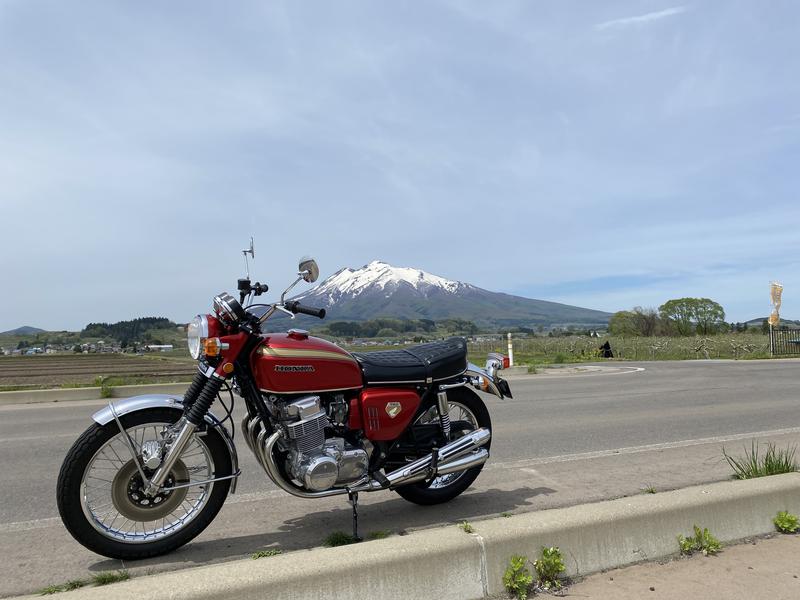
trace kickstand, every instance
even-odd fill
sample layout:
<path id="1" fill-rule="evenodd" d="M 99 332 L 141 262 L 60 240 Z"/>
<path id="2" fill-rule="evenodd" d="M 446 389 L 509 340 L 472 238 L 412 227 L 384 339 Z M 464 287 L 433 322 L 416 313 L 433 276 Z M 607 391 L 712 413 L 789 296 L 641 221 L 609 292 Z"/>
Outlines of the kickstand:
<path id="1" fill-rule="evenodd" d="M 358 492 L 348 491 L 348 496 L 349 500 L 352 505 L 352 514 L 353 536 L 354 540 L 358 542 L 362 541 L 362 539 L 358 534 Z"/>

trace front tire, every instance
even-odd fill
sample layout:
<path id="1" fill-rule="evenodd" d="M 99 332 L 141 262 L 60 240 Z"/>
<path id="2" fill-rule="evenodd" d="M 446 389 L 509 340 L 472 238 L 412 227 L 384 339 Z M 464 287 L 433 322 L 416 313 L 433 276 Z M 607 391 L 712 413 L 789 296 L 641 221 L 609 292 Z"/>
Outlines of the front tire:
<path id="1" fill-rule="evenodd" d="M 115 420 L 105 425 L 93 424 L 76 441 L 66 456 L 60 471 L 57 486 L 57 502 L 61 518 L 71 535 L 86 548 L 110 558 L 129 560 L 147 558 L 167 553 L 188 542 L 204 530 L 216 516 L 225 501 L 231 482 L 227 480 L 163 492 L 152 498 L 141 493 L 141 478 Z M 183 482 L 200 481 L 232 474 L 231 457 L 221 434 L 210 427 L 203 436 L 195 435 L 169 474 L 165 487 Z M 154 408 L 123 415 L 120 420 L 136 446 L 158 439 L 161 431 L 181 418 L 181 412 L 169 409 Z"/>
<path id="2" fill-rule="evenodd" d="M 429 482 L 415 483 L 399 487 L 395 491 L 406 500 L 419 505 L 434 505 L 447 502 L 455 498 L 469 488 L 478 476 L 484 465 L 480 465 L 459 473 L 451 474 L 436 478 Z M 463 387 L 459 387 L 448 391 L 448 401 L 451 407 L 451 420 L 455 426 L 456 422 L 466 423 L 464 416 L 469 415 L 474 426 L 470 429 L 485 428 L 491 430 L 491 420 L 488 410 L 480 397 L 470 389 Z M 461 431 L 451 430 L 451 440 L 455 438 L 466 430 Z M 482 447 L 488 450 L 492 440 Z M 431 415 L 439 413 L 432 406 Z M 426 412 L 419 419 L 426 417 Z"/>

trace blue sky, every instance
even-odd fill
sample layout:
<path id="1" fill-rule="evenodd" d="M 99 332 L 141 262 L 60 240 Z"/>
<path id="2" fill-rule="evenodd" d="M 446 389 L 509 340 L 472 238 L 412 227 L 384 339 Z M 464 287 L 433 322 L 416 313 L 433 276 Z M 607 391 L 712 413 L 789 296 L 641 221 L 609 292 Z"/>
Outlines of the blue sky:
<path id="1" fill-rule="evenodd" d="M 657 306 L 673 296 L 709 296 L 722 303 L 732 321 L 767 315 L 769 280 L 785 283 L 783 315 L 800 319 L 800 202 L 800 37 L 796 33 L 800 7 L 796 2 L 533 2 L 169 2 L 55 2 L 0 0 L 0 199 L 2 226 L 0 330 L 27 324 L 48 328 L 81 328 L 88 320 L 111 321 L 152 314 L 183 321 L 207 309 L 212 295 L 234 285 L 243 268 L 240 251 L 251 234 L 257 239 L 254 275 L 276 287 L 289 280 L 299 255 L 315 254 L 325 275 L 378 258 L 495 290 L 613 311 L 638 305 Z"/>

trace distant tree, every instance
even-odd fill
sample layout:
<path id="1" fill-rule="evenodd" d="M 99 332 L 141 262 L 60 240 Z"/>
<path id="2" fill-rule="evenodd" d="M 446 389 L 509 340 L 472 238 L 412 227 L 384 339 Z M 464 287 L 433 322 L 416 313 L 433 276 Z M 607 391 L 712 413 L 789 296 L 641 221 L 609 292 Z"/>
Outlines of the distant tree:
<path id="1" fill-rule="evenodd" d="M 612 315 L 609 321 L 609 332 L 611 335 L 627 337 L 637 335 L 635 323 L 635 316 L 633 311 L 618 311 Z"/>
<path id="2" fill-rule="evenodd" d="M 72 349 L 73 352 L 76 353 L 81 353 L 82 351 L 82 349 L 80 345 L 79 344 L 75 344 Z"/>
<path id="3" fill-rule="evenodd" d="M 632 311 L 634 325 L 640 336 L 651 337 L 655 335 L 659 332 L 660 319 L 658 312 L 653 308 L 634 307 Z"/>
<path id="4" fill-rule="evenodd" d="M 762 322 L 761 326 L 761 330 L 762 334 L 769 334 L 770 330 L 769 322 L 768 319 L 764 319 Z"/>
<path id="5" fill-rule="evenodd" d="M 377 333 L 377 337 L 384 338 L 388 338 L 397 337 L 398 333 L 394 329 L 388 328 L 381 328 Z"/>
<path id="6" fill-rule="evenodd" d="M 20 340 L 17 345 L 17 349 L 21 350 L 30 347 L 30 343 L 26 340 Z"/>
<path id="7" fill-rule="evenodd" d="M 662 320 L 669 324 L 679 335 L 687 336 L 696 334 L 707 335 L 718 332 L 725 318 L 725 312 L 721 305 L 709 298 L 681 298 L 669 300 L 658 308 Z"/>

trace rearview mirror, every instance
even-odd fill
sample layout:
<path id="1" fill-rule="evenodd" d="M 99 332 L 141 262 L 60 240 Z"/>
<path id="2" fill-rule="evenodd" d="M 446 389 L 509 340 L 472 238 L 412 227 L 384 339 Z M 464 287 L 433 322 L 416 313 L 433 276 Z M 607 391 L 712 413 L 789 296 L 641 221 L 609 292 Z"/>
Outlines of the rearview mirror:
<path id="1" fill-rule="evenodd" d="M 313 283 L 318 279 L 319 273 L 319 269 L 317 264 L 313 258 L 307 257 L 303 257 L 299 263 L 298 271 L 303 280 L 309 283 Z"/>

